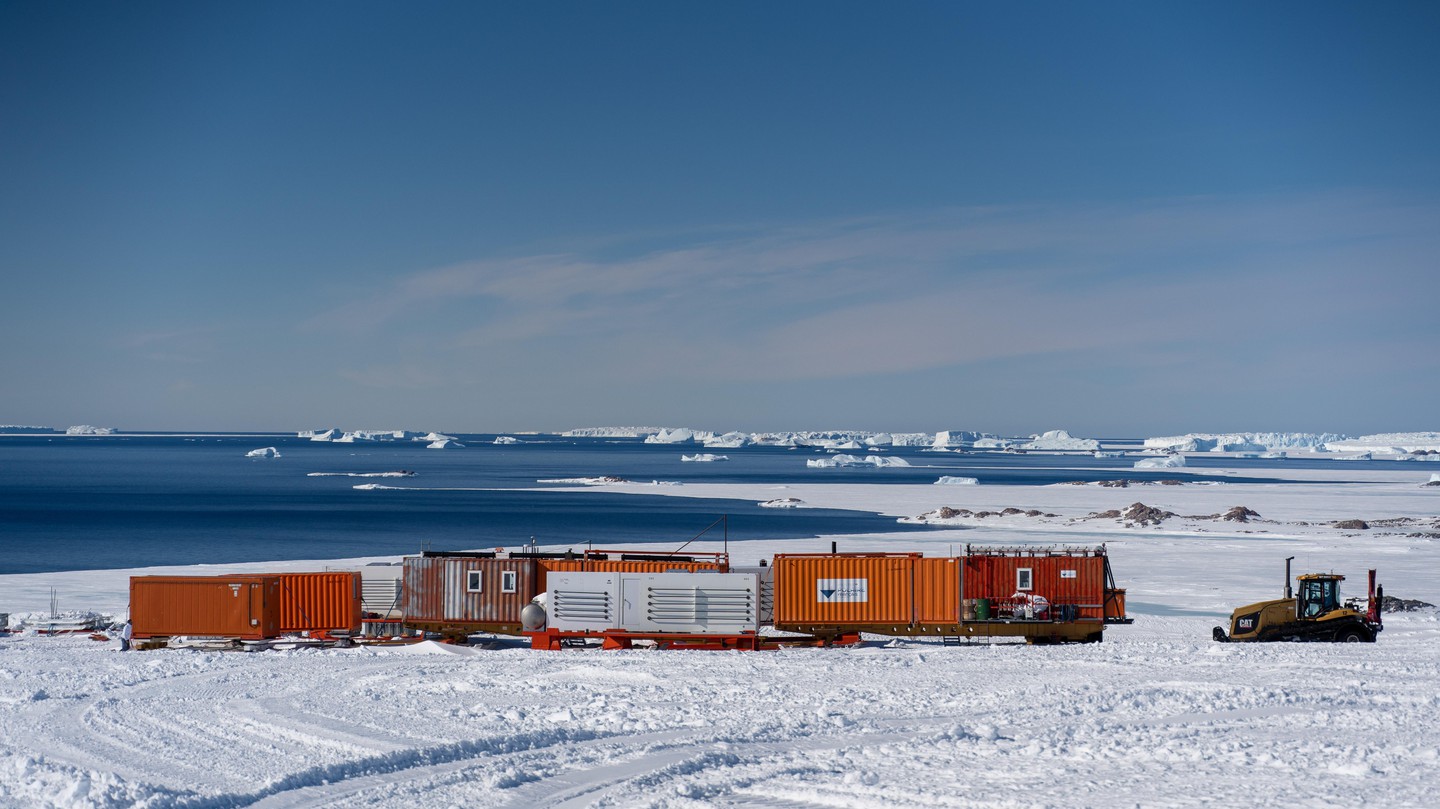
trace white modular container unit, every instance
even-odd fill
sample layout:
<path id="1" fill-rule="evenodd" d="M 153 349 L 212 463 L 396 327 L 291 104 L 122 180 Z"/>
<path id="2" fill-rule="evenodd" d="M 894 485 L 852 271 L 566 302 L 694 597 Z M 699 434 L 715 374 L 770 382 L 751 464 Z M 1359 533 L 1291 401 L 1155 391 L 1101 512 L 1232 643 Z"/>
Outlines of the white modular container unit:
<path id="1" fill-rule="evenodd" d="M 376 614 L 386 618 L 399 617 L 401 609 L 402 580 L 403 566 L 396 564 L 385 564 L 373 563 L 361 568 L 361 596 L 363 612 Z"/>
<path id="2" fill-rule="evenodd" d="M 623 574 L 612 572 L 555 572 L 549 573 L 547 581 L 547 624 L 549 628 L 567 632 L 602 631 L 619 627 L 619 580 Z"/>
<path id="3" fill-rule="evenodd" d="M 674 573 L 646 574 L 606 573 L 551 573 L 548 583 L 549 627 L 560 632 L 619 630 L 641 633 L 737 634 L 759 630 L 760 588 L 755 573 Z"/>

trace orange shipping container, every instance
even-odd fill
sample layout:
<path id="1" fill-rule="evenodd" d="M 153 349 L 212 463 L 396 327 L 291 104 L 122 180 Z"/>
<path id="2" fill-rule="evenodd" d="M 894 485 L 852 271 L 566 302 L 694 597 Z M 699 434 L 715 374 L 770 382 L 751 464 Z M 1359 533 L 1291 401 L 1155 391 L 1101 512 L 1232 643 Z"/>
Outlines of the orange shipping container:
<path id="1" fill-rule="evenodd" d="M 324 631 L 358 631 L 361 621 L 362 581 L 359 571 L 346 572 L 287 573 L 279 575 L 281 588 L 280 627 L 281 632 Z"/>
<path id="2" fill-rule="evenodd" d="M 777 555 L 774 559 L 775 597 L 775 624 L 780 625 L 856 625 L 861 624 L 908 626 L 915 620 L 915 575 L 920 554 L 839 554 L 835 555 Z"/>
<path id="3" fill-rule="evenodd" d="M 279 635 L 281 595 L 280 576 L 237 575 L 204 577 L 152 576 L 132 577 L 130 581 L 130 613 L 134 638 L 171 636 L 209 636 L 245 639 L 262 639 Z"/>
<path id="4" fill-rule="evenodd" d="M 565 559 L 561 558 L 545 558 L 537 560 L 541 571 L 537 591 L 544 592 L 548 585 L 547 575 L 549 571 L 566 572 L 612 572 L 646 574 L 654 574 L 670 572 L 724 572 L 729 566 L 719 561 L 672 560 L 608 559 L 584 558 Z"/>

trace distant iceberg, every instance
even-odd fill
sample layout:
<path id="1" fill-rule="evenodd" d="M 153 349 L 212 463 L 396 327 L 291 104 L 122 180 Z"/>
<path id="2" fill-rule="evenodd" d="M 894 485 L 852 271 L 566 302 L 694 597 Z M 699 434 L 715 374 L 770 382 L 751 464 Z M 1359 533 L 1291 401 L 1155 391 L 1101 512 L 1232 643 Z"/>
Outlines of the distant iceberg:
<path id="1" fill-rule="evenodd" d="M 1262 453 L 1268 450 L 1268 446 L 1248 441 L 1241 441 L 1233 443 L 1218 443 L 1208 451 L 1219 453 L 1240 453 L 1244 454 L 1257 453 Z"/>
<path id="2" fill-rule="evenodd" d="M 738 432 L 731 432 L 718 436 L 712 436 L 702 439 L 702 443 L 708 448 L 722 448 L 731 449 L 743 447 L 751 442 L 751 438 L 749 434 Z"/>
<path id="3" fill-rule="evenodd" d="M 414 477 L 417 473 L 407 470 L 397 470 L 399 471 L 375 472 L 313 472 L 307 473 L 307 477 L 358 477 L 363 478 L 384 477 L 388 478 L 393 477 Z"/>
<path id="4" fill-rule="evenodd" d="M 88 425 L 69 426 L 64 433 L 67 435 L 84 436 L 105 436 L 112 435 L 116 432 L 115 428 L 105 427 L 99 427 Z"/>
<path id="5" fill-rule="evenodd" d="M 728 456 L 705 453 L 699 453 L 692 455 L 682 455 L 680 460 L 683 462 L 706 462 L 729 461 Z"/>
<path id="6" fill-rule="evenodd" d="M 256 449 L 250 451 L 245 454 L 245 457 L 254 458 L 263 458 L 267 457 L 274 458 L 279 458 L 281 455 L 276 447 L 271 447 Z"/>
<path id="7" fill-rule="evenodd" d="M 437 449 L 463 448 L 464 445 L 451 438 L 446 437 L 431 442 L 427 444 L 427 448 Z"/>
<path id="8" fill-rule="evenodd" d="M 992 434 L 970 431 L 943 430 L 936 433 L 934 439 L 930 443 L 932 448 L 941 449 L 957 447 L 967 444 L 978 446 L 980 441 L 998 438 Z"/>
<path id="9" fill-rule="evenodd" d="M 774 432 L 751 433 L 736 431 L 721 433 L 685 428 L 618 428 L 590 428 L 568 431 L 563 435 L 606 436 L 645 436 L 645 443 L 655 444 L 700 443 L 713 448 L 737 448 L 747 446 L 788 447 L 817 447 L 834 448 L 854 442 L 860 446 L 854 448 L 897 446 L 925 447 L 933 441 L 929 433 L 896 433 L 846 430 Z M 965 432 L 954 435 L 969 437 L 983 434 Z"/>
<path id="10" fill-rule="evenodd" d="M 1020 448 L 1028 450 L 1067 450 L 1090 451 L 1098 450 L 1100 445 L 1098 440 L 1090 439 L 1074 438 L 1066 430 L 1052 430 L 1033 437 L 1031 441 L 1021 444 Z"/>
<path id="11" fill-rule="evenodd" d="M 935 485 L 978 485 L 978 479 L 971 477 L 943 476 L 935 480 Z"/>
<path id="12" fill-rule="evenodd" d="M 498 445 L 513 445 L 521 443 L 520 440 L 510 436 L 498 436 L 494 439 L 493 444 Z"/>
<path id="13" fill-rule="evenodd" d="M 797 498 L 790 497 L 780 498 L 758 503 L 759 507 L 770 508 L 797 508 L 804 505 L 803 501 Z"/>
<path id="14" fill-rule="evenodd" d="M 1432 450 L 1440 450 L 1440 432 L 1414 432 L 1410 433 L 1387 433 L 1361 436 L 1357 438 L 1346 438 L 1327 442 L 1326 449 L 1332 452 L 1341 452 L 1366 451 L 1393 454 Z"/>
<path id="15" fill-rule="evenodd" d="M 651 427 L 595 427 L 591 428 L 577 428 L 564 431 L 560 435 L 564 437 L 628 438 L 638 438 L 662 432 L 665 428 Z"/>
<path id="16" fill-rule="evenodd" d="M 1305 448 L 1322 449 L 1327 443 L 1347 440 L 1348 436 L 1340 434 L 1318 433 L 1254 432 L 1217 434 L 1211 433 L 1191 433 L 1179 436 L 1145 438 L 1144 444 L 1146 448 L 1169 449 L 1184 452 L 1198 452 L 1213 451 L 1223 445 L 1245 445 L 1251 448 L 1243 451 L 1256 451 Z"/>
<path id="17" fill-rule="evenodd" d="M 909 463 L 901 458 L 870 455 L 862 458 L 846 454 L 840 454 L 833 457 L 807 460 L 807 468 L 833 468 L 871 465 L 878 468 L 897 467 L 910 467 Z"/>
<path id="18" fill-rule="evenodd" d="M 1134 464 L 1134 468 L 1139 469 L 1174 468 L 1185 467 L 1186 463 L 1185 456 L 1177 454 L 1139 460 Z"/>
<path id="19" fill-rule="evenodd" d="M 678 428 L 674 429 L 662 429 L 644 439 L 644 443 L 651 444 L 671 444 L 692 442 L 697 440 L 697 432 L 687 428 Z"/>
<path id="20" fill-rule="evenodd" d="M 348 443 L 359 443 L 385 441 L 419 440 L 420 433 L 404 430 L 355 430 L 345 431 L 338 428 L 326 428 L 328 429 L 305 430 L 297 432 L 297 437 L 319 442 Z"/>

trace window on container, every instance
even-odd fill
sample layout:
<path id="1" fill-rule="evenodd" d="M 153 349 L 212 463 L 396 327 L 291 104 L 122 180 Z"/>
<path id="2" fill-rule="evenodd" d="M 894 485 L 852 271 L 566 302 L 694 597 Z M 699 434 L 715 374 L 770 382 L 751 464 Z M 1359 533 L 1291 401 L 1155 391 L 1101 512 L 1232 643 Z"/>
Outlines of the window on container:
<path id="1" fill-rule="evenodd" d="M 513 593 L 517 592 L 518 586 L 518 576 L 517 571 L 507 570 L 502 572 L 501 577 L 501 588 L 503 593 Z"/>
<path id="2" fill-rule="evenodd" d="M 1032 568 L 1018 568 L 1016 572 L 1016 587 L 1017 591 L 1029 591 L 1033 590 L 1033 575 Z"/>
<path id="3" fill-rule="evenodd" d="M 483 571 L 479 570 L 467 571 L 467 592 L 478 593 L 483 591 Z"/>

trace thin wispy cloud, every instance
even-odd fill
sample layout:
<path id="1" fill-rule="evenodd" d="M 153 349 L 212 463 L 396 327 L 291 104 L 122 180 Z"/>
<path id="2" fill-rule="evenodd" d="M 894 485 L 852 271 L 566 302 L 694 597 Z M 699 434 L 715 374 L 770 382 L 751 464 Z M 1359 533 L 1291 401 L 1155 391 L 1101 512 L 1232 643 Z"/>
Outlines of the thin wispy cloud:
<path id="1" fill-rule="evenodd" d="M 1326 310 L 1355 313 L 1384 307 L 1394 279 L 1438 285 L 1420 272 L 1436 242 L 1436 206 L 1359 192 L 1242 199 L 1187 198 L 1128 205 L 959 209 L 795 225 L 605 259 L 578 253 L 481 260 L 403 275 L 390 285 L 311 318 L 304 328 L 375 337 L 425 323 L 430 337 L 421 362 L 459 370 L 494 367 L 497 352 L 543 364 L 563 351 L 615 372 L 715 376 L 738 379 L 840 378 L 947 367 L 1012 357 L 1085 350 L 1125 351 L 1163 340 L 1218 341 L 1287 328 L 1309 331 Z"/>

